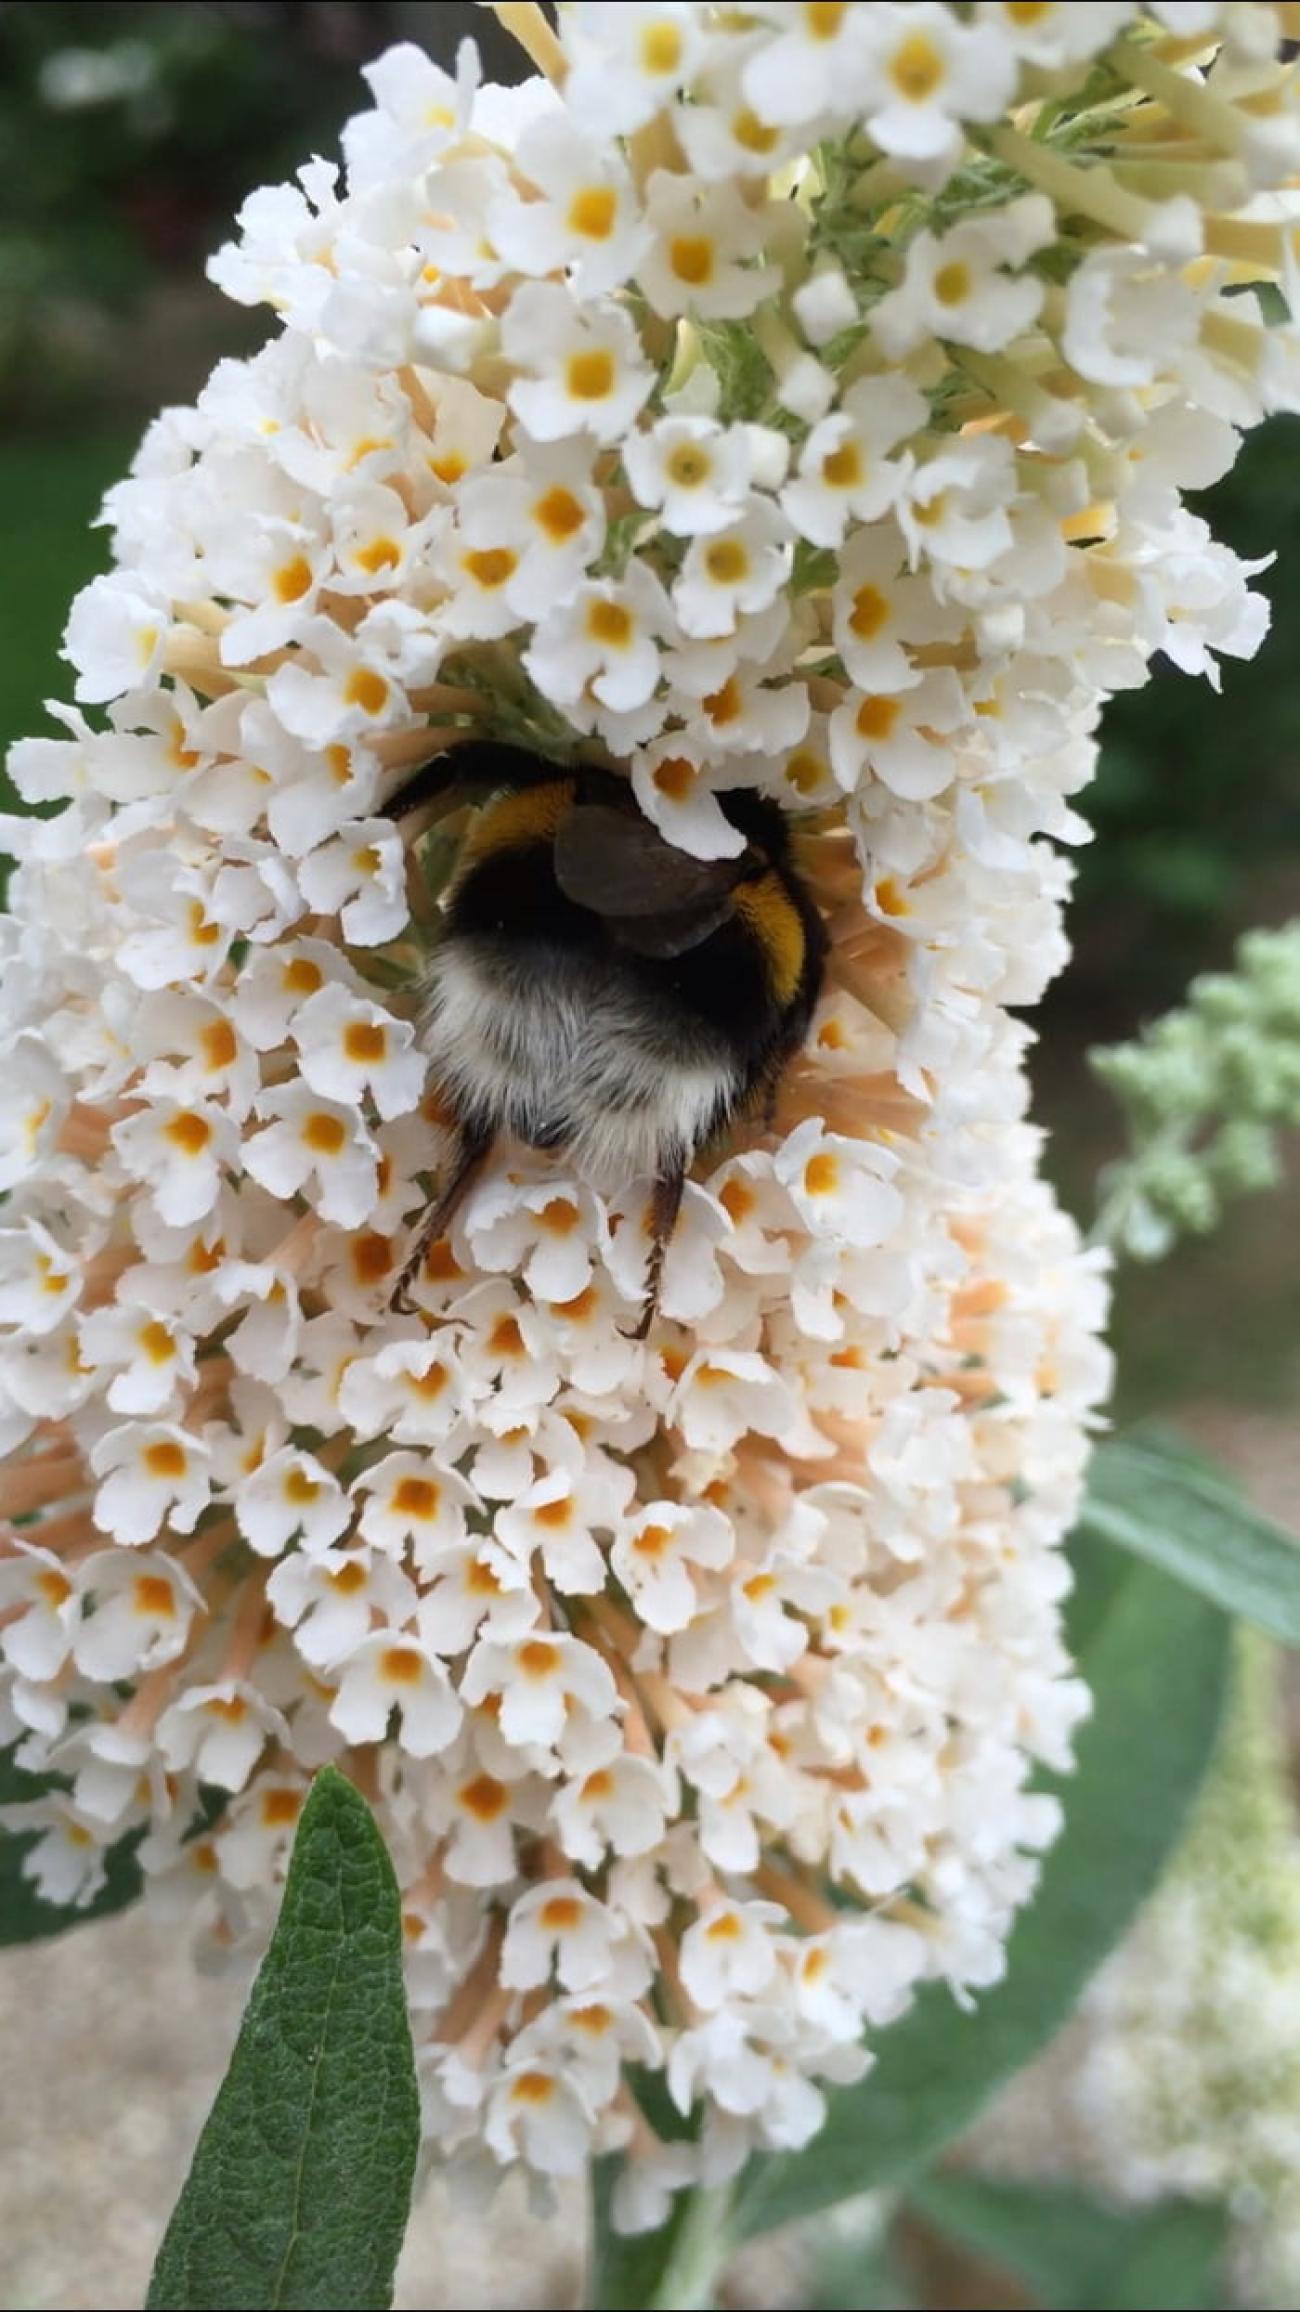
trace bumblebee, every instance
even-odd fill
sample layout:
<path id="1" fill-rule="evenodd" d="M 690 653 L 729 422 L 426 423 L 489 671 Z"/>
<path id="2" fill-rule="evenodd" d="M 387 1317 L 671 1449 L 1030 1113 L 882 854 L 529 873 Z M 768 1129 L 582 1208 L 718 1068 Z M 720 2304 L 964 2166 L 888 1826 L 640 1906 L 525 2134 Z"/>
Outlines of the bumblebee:
<path id="1" fill-rule="evenodd" d="M 679 1213 L 685 1174 L 699 1150 L 728 1123 L 772 1092 L 782 1067 L 802 1042 L 822 985 L 826 942 L 821 917 L 793 871 L 787 820 L 777 804 L 750 791 L 727 791 L 718 802 L 746 845 L 736 858 L 703 862 L 666 841 L 641 811 L 626 777 L 599 768 L 559 766 L 505 745 L 479 741 L 424 765 L 385 807 L 395 820 L 456 789 L 479 801 L 444 904 L 444 927 L 421 986 L 418 1036 L 458 1135 L 448 1171 L 419 1231 L 392 1297 L 392 1307 L 409 1311 L 408 1287 L 501 1134 L 570 1156 L 584 1175 L 607 1184 L 652 1176 L 651 1250 L 638 1338 L 644 1337 L 655 1314 L 665 1253 Z"/>

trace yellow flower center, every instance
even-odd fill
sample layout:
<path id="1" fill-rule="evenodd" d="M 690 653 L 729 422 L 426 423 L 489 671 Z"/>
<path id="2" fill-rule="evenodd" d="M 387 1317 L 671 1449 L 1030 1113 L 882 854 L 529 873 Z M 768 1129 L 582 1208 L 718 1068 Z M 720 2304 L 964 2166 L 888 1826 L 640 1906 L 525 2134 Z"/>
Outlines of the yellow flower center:
<path id="1" fill-rule="evenodd" d="M 617 213 L 617 195 L 611 187 L 598 185 L 581 187 L 571 202 L 567 220 L 570 230 L 584 238 L 594 241 L 607 240 L 613 229 Z"/>

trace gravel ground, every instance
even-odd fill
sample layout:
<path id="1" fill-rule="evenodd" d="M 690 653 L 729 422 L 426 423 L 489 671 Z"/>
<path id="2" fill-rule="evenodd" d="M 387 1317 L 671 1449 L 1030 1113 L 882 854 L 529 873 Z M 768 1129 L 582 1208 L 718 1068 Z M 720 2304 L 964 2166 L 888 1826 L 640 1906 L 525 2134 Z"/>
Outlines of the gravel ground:
<path id="1" fill-rule="evenodd" d="M 141 1913 L 86 1927 L 50 1944 L 5 1953 L 0 1968 L 0 2304 L 9 2312 L 130 2311 L 141 2304 L 158 2242 L 237 2031 L 247 1977 L 197 1975 L 182 1937 Z M 395 2299 L 400 2312 L 442 2312 L 443 2307 L 558 2307 L 576 2300 L 580 2206 L 567 2204 L 560 2219 L 546 2225 L 528 2215 L 521 2192 L 505 2191 L 488 2214 L 456 2210 L 436 2188 L 424 2194 L 408 2238 Z"/>
<path id="2" fill-rule="evenodd" d="M 0 1968 L 0 2306 L 11 2312 L 78 2312 L 83 2306 L 123 2312 L 141 2304 L 156 2246 L 235 2036 L 246 1979 L 196 1975 L 183 1938 L 141 1914 L 74 1931 L 53 1944 L 5 1953 Z M 582 2214 L 575 2196 L 546 2224 L 528 2214 L 521 2192 L 504 2192 L 490 2211 L 458 2209 L 436 2188 L 423 2197 L 408 2239 L 395 2300 L 400 2312 L 442 2312 L 442 2308 L 559 2307 L 576 2302 Z M 1187 1435 L 1237 1468 L 1259 1506 L 1300 1529 L 1300 1423 L 1207 1404 L 1188 1406 L 1179 1421 Z M 774 2302 L 757 2279 L 753 2301 Z"/>

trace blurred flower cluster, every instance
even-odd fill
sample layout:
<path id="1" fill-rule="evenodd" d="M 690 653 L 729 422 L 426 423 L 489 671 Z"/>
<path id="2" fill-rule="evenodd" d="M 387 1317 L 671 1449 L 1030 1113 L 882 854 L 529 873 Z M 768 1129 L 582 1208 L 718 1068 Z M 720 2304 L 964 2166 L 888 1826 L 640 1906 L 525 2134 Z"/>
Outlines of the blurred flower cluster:
<path id="1" fill-rule="evenodd" d="M 1164 654 L 1190 673 L 1258 645 L 1264 605 L 1180 494 L 1227 471 L 1244 427 L 1300 399 L 1300 343 L 1242 283 L 1294 277 L 1284 184 L 1300 162 L 1300 121 L 1274 6 L 582 5 L 553 34 L 539 11 L 510 9 L 543 71 L 519 91 L 481 85 L 472 46 L 449 75 L 411 47 L 381 57 L 343 155 L 251 197 L 212 275 L 234 299 L 273 307 L 281 333 L 157 421 L 107 506 L 118 566 L 77 598 L 65 638 L 79 702 L 9 758 L 24 799 L 65 808 L 8 829 L 21 861 L 5 936 L 6 1102 L 0 1276 L 5 1731 L 60 1785 L 10 1818 L 39 1833 L 29 1863 L 52 1899 L 89 1901 L 111 1844 L 134 1832 L 152 1886 L 227 1942 L 264 1933 L 308 1776 L 337 1757 L 373 1800 L 400 1873 L 430 2137 L 465 2161 L 561 2173 L 623 2148 L 617 2221 L 655 2224 L 673 2190 L 815 2134 L 824 2096 L 926 1976 L 987 1984 L 1057 1809 L 1026 1786 L 1035 1759 L 1063 1765 L 1085 1699 L 1060 1642 L 1061 1554 L 1107 1369 L 1103 1274 L 1038 1180 L 1016 1020 L 1065 958 L 1060 912 L 1101 702 Z M 418 1003 L 456 843 L 409 844 L 384 808 L 413 765 L 485 733 L 554 759 L 614 762 L 664 837 L 706 860 L 741 847 L 718 796 L 753 788 L 795 815 L 797 866 L 829 927 L 830 984 L 775 1108 L 696 1168 L 648 1340 L 631 1338 L 647 1264 L 646 1181 L 603 1182 L 517 1146 L 491 1164 L 394 1316 L 392 1286 L 451 1139 L 419 1042 Z M 660 2133 L 628 2081 L 660 2070 L 678 2121 Z"/>
<path id="2" fill-rule="evenodd" d="M 1176 1861 L 1124 1946 L 1099 1973 L 1061 2043 L 1014 2085 L 972 2139 L 980 2162 L 1044 2179 L 1084 2178 L 1116 2202 L 1143 2203 L 1178 2197 L 1222 2203 L 1227 2212 L 1233 2302 L 1266 2306 L 1291 2305 L 1300 2291 L 1300 2004 L 1295 1993 L 1300 1950 L 1300 1870 L 1278 1650 L 1255 1633 L 1240 1631 L 1224 1738 Z"/>
<path id="3" fill-rule="evenodd" d="M 1202 974 L 1191 984 L 1186 1007 L 1166 1016 L 1134 1042 L 1095 1052 L 1091 1063 L 1126 1111 L 1132 1148 L 1106 1175 L 1099 1233 L 1135 1258 L 1162 1258 L 1183 1232 L 1207 1234 L 1230 1196 L 1275 1184 L 1280 1174 L 1278 1134 L 1300 1123 L 1300 924 L 1276 931 L 1256 930 L 1241 939 L 1233 972 Z"/>

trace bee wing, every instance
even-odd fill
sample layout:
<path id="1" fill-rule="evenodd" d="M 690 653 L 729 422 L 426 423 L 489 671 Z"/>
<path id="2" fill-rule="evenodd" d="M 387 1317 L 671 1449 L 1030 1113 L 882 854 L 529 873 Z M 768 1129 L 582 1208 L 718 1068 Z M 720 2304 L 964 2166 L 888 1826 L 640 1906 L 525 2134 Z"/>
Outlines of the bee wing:
<path id="1" fill-rule="evenodd" d="M 727 893 L 711 904 L 703 903 L 685 911 L 626 919 L 605 918 L 617 944 L 643 956 L 670 959 L 699 945 L 728 918 L 731 897 Z"/>
<path id="2" fill-rule="evenodd" d="M 703 938 L 723 920 L 726 900 L 743 873 L 739 860 L 702 861 L 666 842 L 647 819 L 604 804 L 579 804 L 567 816 L 556 833 L 553 853 L 554 871 L 560 888 L 571 901 L 629 930 L 646 918 L 679 924 L 684 932 L 693 918 L 703 925 L 694 938 L 682 937 L 681 946 L 661 950 L 673 954 Z"/>

